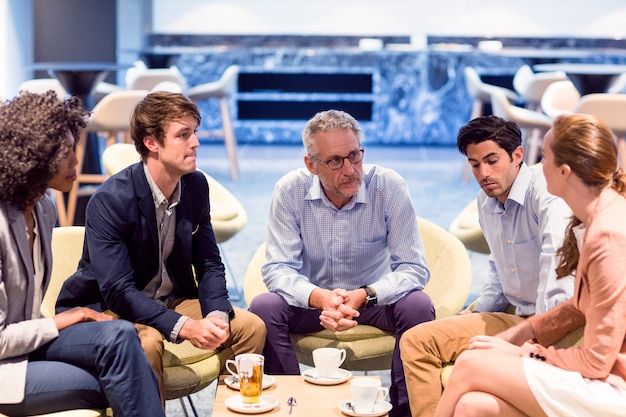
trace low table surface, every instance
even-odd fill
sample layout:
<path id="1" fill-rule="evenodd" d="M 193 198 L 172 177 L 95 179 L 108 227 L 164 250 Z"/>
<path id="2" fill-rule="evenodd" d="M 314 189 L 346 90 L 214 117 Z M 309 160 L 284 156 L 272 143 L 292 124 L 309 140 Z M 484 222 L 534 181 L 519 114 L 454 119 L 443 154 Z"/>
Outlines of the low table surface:
<path id="1" fill-rule="evenodd" d="M 302 376 L 286 375 L 274 375 L 276 381 L 273 385 L 263 391 L 263 395 L 267 395 L 278 399 L 279 405 L 272 410 L 258 415 L 263 416 L 269 415 L 298 417 L 323 416 L 346 416 L 339 410 L 338 403 L 351 399 L 351 390 L 349 380 L 337 385 L 318 385 L 307 382 Z M 240 395 L 238 390 L 233 390 L 223 382 L 227 375 L 221 375 L 218 383 L 212 416 L 216 417 L 227 416 L 242 416 L 246 415 L 228 409 L 225 403 L 226 399 L 234 395 Z M 292 413 L 288 415 L 287 399 L 291 396 L 297 399 L 297 404 L 293 408 Z M 380 378 L 377 376 L 365 376 L 369 378 Z M 357 379 L 364 376 L 356 376 Z"/>

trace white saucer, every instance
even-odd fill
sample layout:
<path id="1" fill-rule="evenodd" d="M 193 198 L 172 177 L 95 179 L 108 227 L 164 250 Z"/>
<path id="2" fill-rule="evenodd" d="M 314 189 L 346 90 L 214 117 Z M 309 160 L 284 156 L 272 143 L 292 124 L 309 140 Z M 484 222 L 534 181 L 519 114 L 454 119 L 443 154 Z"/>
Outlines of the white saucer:
<path id="1" fill-rule="evenodd" d="M 388 402 L 384 401 L 380 401 L 375 405 L 375 409 L 370 413 L 357 413 L 352 411 L 352 409 L 348 408 L 346 404 L 352 400 L 345 400 L 338 404 L 339 409 L 345 414 L 354 417 L 377 417 L 386 415 L 392 408 L 392 405 Z"/>
<path id="2" fill-rule="evenodd" d="M 239 390 L 240 388 L 239 380 L 232 375 L 228 375 L 224 380 L 225 384 L 230 388 L 235 390 Z M 266 389 L 275 383 L 275 379 L 273 376 L 264 374 L 263 377 L 263 382 L 262 389 Z"/>
<path id="3" fill-rule="evenodd" d="M 338 369 L 335 377 L 320 377 L 317 369 L 315 368 L 304 370 L 301 375 L 303 376 L 305 380 L 311 383 L 319 385 L 335 385 L 343 383 L 349 379 L 352 375 L 350 371 L 343 369 Z"/>
<path id="4" fill-rule="evenodd" d="M 269 411 L 273 409 L 277 406 L 279 402 L 276 398 L 269 396 L 263 395 L 259 403 L 253 404 L 244 404 L 241 399 L 241 395 L 237 395 L 227 398 L 225 401 L 226 406 L 230 409 L 237 412 L 245 414 L 254 414 L 263 413 Z"/>

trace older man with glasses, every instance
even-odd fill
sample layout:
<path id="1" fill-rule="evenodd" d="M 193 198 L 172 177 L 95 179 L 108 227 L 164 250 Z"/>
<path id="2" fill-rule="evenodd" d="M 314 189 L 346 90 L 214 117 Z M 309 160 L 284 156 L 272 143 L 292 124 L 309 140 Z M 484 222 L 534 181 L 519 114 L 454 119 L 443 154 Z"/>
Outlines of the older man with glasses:
<path id="1" fill-rule="evenodd" d="M 344 331 L 360 324 L 370 325 L 395 333 L 397 342 L 405 331 L 418 324 L 435 318 L 434 306 L 428 295 L 422 291 L 430 276 L 409 190 L 403 178 L 394 171 L 374 165 L 363 165 L 362 129 L 351 115 L 341 111 L 329 110 L 317 114 L 307 122 L 302 138 L 306 153 L 304 157 L 305 169 L 299 169 L 285 175 L 275 186 L 268 220 L 266 264 L 262 268 L 264 282 L 271 291 L 254 297 L 249 309 L 263 319 L 268 330 L 264 353 L 266 358 L 265 369 L 268 374 L 300 374 L 300 368 L 288 333 L 308 334 L 322 330 Z M 410 416 L 403 369 L 396 342 L 392 363 L 390 396 L 393 407 L 390 416 Z"/>

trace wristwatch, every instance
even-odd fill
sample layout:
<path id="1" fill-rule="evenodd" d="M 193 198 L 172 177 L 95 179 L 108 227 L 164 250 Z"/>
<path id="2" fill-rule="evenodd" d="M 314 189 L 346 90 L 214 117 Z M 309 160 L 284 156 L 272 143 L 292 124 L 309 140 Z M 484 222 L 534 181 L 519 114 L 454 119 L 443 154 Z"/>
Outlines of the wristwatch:
<path id="1" fill-rule="evenodd" d="M 377 304 L 377 296 L 375 292 L 369 287 L 367 286 L 361 286 L 360 288 L 364 289 L 366 292 L 366 303 L 365 308 L 368 308 L 373 306 Z"/>

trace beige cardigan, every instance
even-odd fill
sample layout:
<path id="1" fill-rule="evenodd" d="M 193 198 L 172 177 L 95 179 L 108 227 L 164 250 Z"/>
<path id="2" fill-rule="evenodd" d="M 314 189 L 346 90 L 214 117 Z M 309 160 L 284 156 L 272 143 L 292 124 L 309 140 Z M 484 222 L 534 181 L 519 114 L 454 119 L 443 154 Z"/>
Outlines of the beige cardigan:
<path id="1" fill-rule="evenodd" d="M 567 370 L 580 372 L 583 377 L 598 379 L 626 388 L 626 199 L 610 189 L 602 191 L 597 206 L 587 222 L 584 240 L 576 273 L 574 295 L 570 300 L 557 306 L 543 314 L 529 318 L 539 344 L 532 345 L 532 349 L 525 349 L 526 356 L 532 352 L 546 358 L 546 362 Z M 557 349 L 547 346 L 584 323 L 584 345 L 565 349 Z"/>

